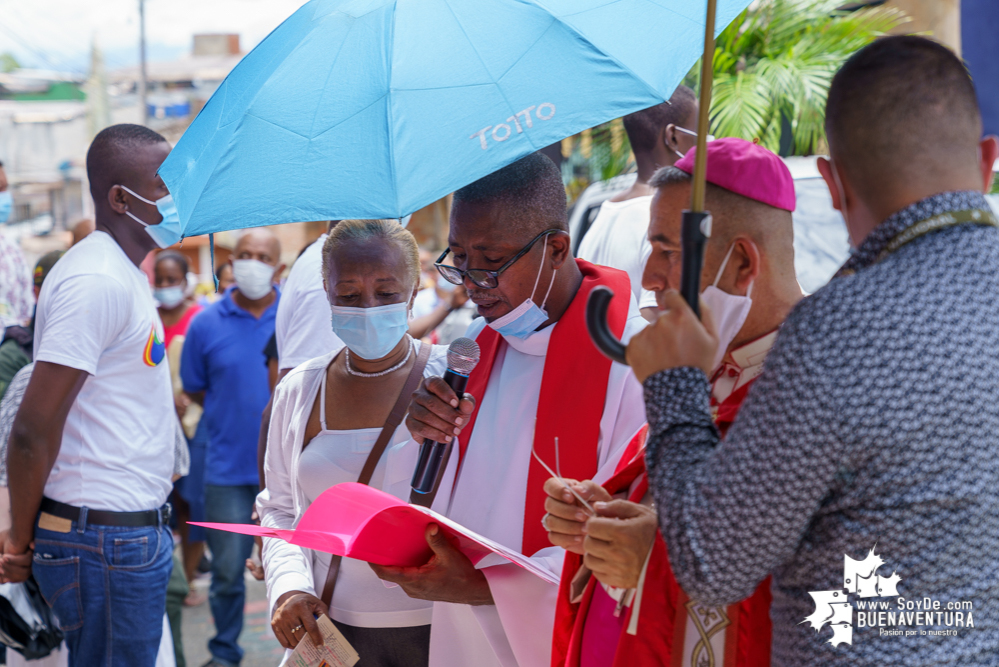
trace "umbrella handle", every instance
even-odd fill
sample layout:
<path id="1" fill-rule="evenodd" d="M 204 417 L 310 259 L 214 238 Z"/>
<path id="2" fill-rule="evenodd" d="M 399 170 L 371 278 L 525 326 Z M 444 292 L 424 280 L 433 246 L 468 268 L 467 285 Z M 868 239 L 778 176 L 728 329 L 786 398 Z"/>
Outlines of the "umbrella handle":
<path id="1" fill-rule="evenodd" d="M 695 314 L 699 317 L 700 278 L 703 266 L 704 249 L 711 232 L 711 216 L 705 209 L 707 154 L 707 136 L 709 131 L 713 65 L 715 46 L 714 32 L 717 0 L 707 0 L 704 45 L 704 50 L 701 61 L 700 100 L 694 170 L 692 184 L 691 209 L 683 212 L 681 235 L 682 257 L 681 294 Z"/>
<path id="2" fill-rule="evenodd" d="M 614 293 L 610 288 L 601 285 L 593 288 L 588 298 L 586 309 L 586 321 L 589 334 L 598 350 L 613 361 L 627 365 L 624 344 L 613 335 L 607 321 L 607 315 Z"/>
<path id="3" fill-rule="evenodd" d="M 685 210 L 682 216 L 681 238 L 682 254 L 681 281 L 680 290 L 681 294 L 696 316 L 700 317 L 699 306 L 700 286 L 704 255 L 704 249 L 711 234 L 712 218 L 710 212 Z"/>

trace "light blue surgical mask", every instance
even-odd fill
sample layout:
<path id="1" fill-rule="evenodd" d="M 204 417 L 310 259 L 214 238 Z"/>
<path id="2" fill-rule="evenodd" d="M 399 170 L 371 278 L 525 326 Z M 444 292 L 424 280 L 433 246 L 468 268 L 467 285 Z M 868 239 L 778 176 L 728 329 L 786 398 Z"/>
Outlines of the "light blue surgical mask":
<path id="1" fill-rule="evenodd" d="M 182 303 L 185 297 L 184 288 L 180 285 L 153 289 L 153 296 L 164 308 L 171 309 Z"/>
<path id="2" fill-rule="evenodd" d="M 182 238 L 182 230 L 178 212 L 171 194 L 154 201 L 150 201 L 121 184 L 122 189 L 145 203 L 155 206 L 162 217 L 161 221 L 157 224 L 147 223 L 134 215 L 129 211 L 125 211 L 127 215 L 145 227 L 146 231 L 153 239 L 160 248 L 167 248 L 179 242 Z"/>
<path id="3" fill-rule="evenodd" d="M 409 327 L 409 302 L 402 302 L 395 304 L 366 308 L 331 306 L 331 322 L 333 331 L 345 344 L 354 355 L 366 360 L 372 361 L 385 358 L 406 334 Z"/>
<path id="4" fill-rule="evenodd" d="M 525 339 L 535 333 L 539 326 L 549 319 L 549 316 L 544 308 L 551 291 L 557 271 L 553 271 L 552 279 L 540 308 L 534 301 L 534 296 L 543 270 L 546 253 L 547 239 L 546 235 L 542 257 L 542 261 L 531 296 L 516 308 L 505 315 L 489 323 L 489 326 L 503 336 Z"/>
<path id="5" fill-rule="evenodd" d="M 13 205 L 12 196 L 10 190 L 7 190 L 0 192 L 0 224 L 5 223 L 9 220 Z"/>

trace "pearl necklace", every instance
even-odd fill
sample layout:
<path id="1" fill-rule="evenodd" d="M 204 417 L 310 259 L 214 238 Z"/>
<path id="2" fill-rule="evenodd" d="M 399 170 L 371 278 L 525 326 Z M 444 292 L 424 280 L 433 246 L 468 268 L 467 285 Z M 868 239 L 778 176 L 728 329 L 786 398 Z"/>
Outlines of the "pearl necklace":
<path id="1" fill-rule="evenodd" d="M 348 373 L 356 377 L 371 378 L 380 377 L 393 372 L 403 367 L 408 361 L 412 354 L 415 344 L 412 339 L 407 335 L 410 339 L 411 344 L 405 357 L 401 362 L 385 370 L 373 373 L 366 373 L 356 370 L 351 367 L 349 348 L 345 348 L 345 355 L 346 369 Z"/>

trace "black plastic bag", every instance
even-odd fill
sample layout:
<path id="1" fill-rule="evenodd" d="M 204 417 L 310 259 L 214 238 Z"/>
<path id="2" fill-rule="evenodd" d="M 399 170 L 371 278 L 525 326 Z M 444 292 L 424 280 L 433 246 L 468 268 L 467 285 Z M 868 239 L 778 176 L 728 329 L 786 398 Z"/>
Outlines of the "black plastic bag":
<path id="1" fill-rule="evenodd" d="M 22 584 L 8 584 L 2 587 L 10 592 L 10 587 L 22 587 L 23 597 L 34 613 L 36 619 L 26 619 L 21 616 L 7 597 L 0 595 L 0 643 L 20 653 L 28 660 L 43 658 L 62 645 L 63 635 L 52 611 L 44 599 L 33 576 Z"/>

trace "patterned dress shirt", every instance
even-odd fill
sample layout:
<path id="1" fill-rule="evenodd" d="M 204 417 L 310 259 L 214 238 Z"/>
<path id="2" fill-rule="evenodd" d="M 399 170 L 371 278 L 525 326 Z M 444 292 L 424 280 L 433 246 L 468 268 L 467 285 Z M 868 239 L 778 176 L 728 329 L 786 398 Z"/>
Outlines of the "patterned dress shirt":
<path id="1" fill-rule="evenodd" d="M 895 249 L 891 241 L 920 222 L 949 211 L 988 210 L 987 200 L 975 192 L 952 192 L 925 199 L 891 216 L 873 231 L 829 284 L 800 303 L 786 320 L 758 378 L 724 442 L 711 422 L 708 378 L 690 367 L 660 372 L 644 383 L 650 429 L 646 462 L 675 578 L 692 597 L 717 606 L 746 598 L 768 573 L 773 573 L 773 665 L 790 667 L 838 665 L 999 665 L 999 228 L 971 222 L 929 232 Z M 946 607 L 955 603 L 962 607 L 963 625 Z M 919 612 L 925 598 L 931 599 L 931 615 Z"/>

